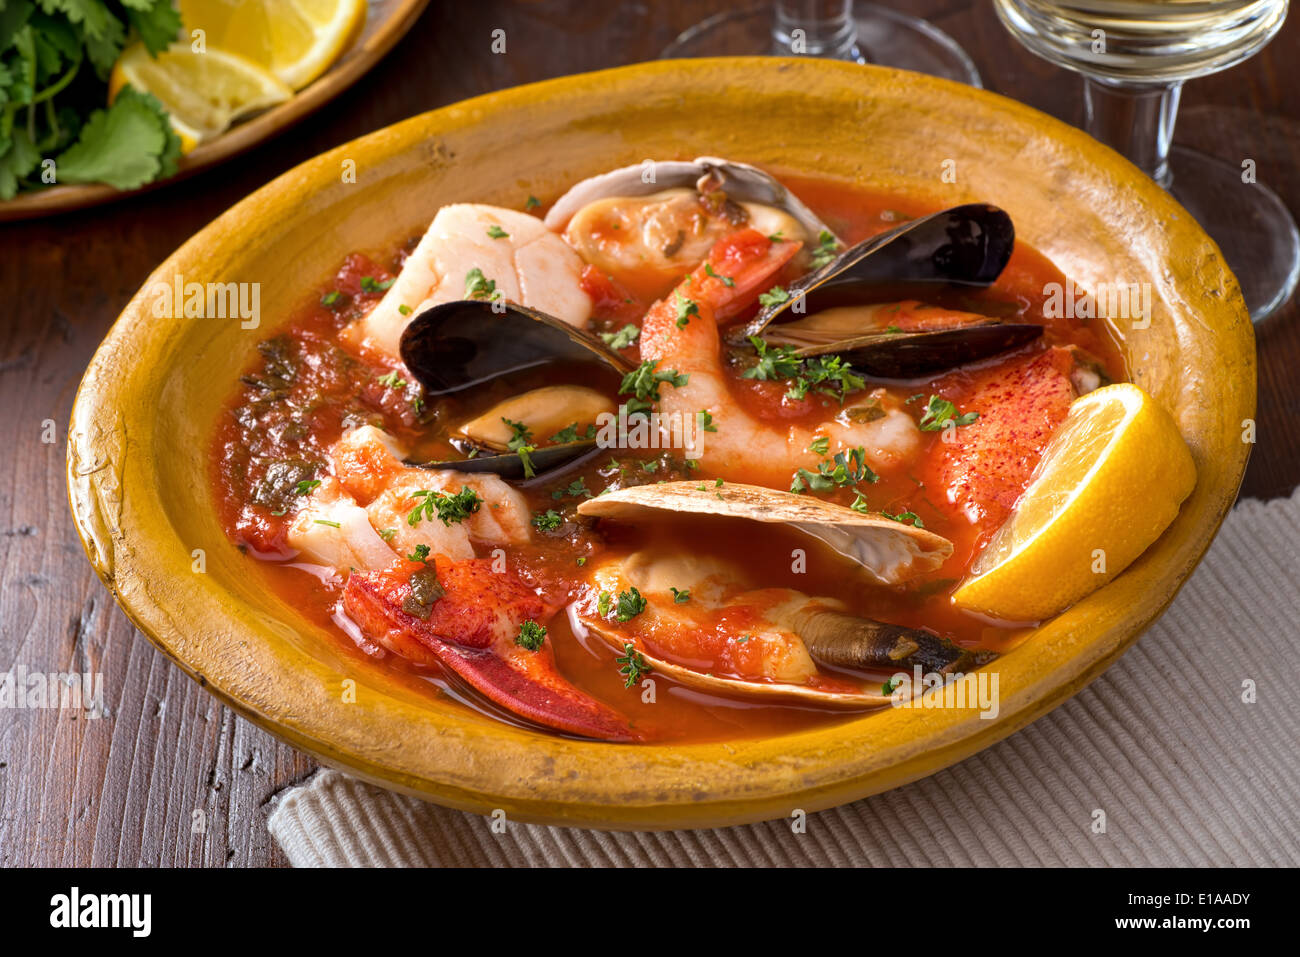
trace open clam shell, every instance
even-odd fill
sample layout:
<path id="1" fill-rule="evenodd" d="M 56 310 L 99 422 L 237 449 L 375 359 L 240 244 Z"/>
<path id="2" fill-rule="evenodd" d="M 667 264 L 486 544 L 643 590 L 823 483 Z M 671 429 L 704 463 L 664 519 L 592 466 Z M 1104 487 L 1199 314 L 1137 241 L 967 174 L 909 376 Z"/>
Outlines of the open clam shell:
<path id="1" fill-rule="evenodd" d="M 824 309 L 868 302 L 886 285 L 939 284 L 984 287 L 995 281 L 1007 264 L 1014 248 L 1015 230 L 1010 217 L 999 208 L 984 204 L 967 204 L 919 218 L 852 246 L 824 265 L 788 286 L 788 299 L 765 307 L 741 331 L 741 338 L 761 334 L 774 322 L 814 314 Z"/>
<path id="2" fill-rule="evenodd" d="M 716 157 L 700 157 L 692 161 L 657 161 L 621 168 L 581 181 L 560 197 L 545 216 L 544 225 L 555 231 L 562 231 L 573 216 L 590 203 L 612 197 L 648 196 L 671 188 L 692 188 L 702 192 L 721 190 L 733 201 L 756 203 L 783 210 L 796 220 L 811 238 L 818 237 L 822 231 L 830 232 L 829 227 L 780 182 L 757 167 Z M 649 179 L 647 170 L 653 170 L 653 179 Z"/>
<path id="3" fill-rule="evenodd" d="M 821 541 L 860 566 L 869 577 L 882 584 L 897 584 L 938 568 L 953 553 L 953 543 L 933 532 L 872 513 L 863 513 L 808 496 L 750 485 L 727 483 L 720 487 L 684 481 L 623 488 L 585 501 L 577 508 L 580 515 L 631 522 L 644 521 L 657 513 L 702 514 L 789 525 Z"/>
<path id="4" fill-rule="evenodd" d="M 882 693 L 863 690 L 854 692 L 829 690 L 811 686 L 788 683 L 756 681 L 717 675 L 701 672 L 656 656 L 632 642 L 637 651 L 654 671 L 667 675 L 686 685 L 710 692 L 758 698 L 801 700 L 820 705 L 850 709 L 879 707 L 890 703 L 893 698 Z M 616 650 L 623 651 L 629 640 L 606 620 L 598 617 L 581 616 L 578 620 L 582 626 L 594 633 Z"/>

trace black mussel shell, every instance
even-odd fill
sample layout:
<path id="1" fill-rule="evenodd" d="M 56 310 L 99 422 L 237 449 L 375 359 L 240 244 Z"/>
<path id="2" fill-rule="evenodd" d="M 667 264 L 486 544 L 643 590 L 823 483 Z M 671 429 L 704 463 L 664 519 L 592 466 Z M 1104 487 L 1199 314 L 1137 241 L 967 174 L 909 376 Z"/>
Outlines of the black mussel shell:
<path id="1" fill-rule="evenodd" d="M 856 370 L 877 378 L 909 379 L 944 371 L 992 357 L 1027 344 L 1042 335 L 1043 327 L 1030 323 L 1007 323 L 991 320 L 986 323 L 973 323 L 946 329 L 875 334 L 827 343 L 801 346 L 796 334 L 787 335 L 786 324 L 773 328 L 772 342 L 794 345 L 798 354 L 807 356 L 833 354 L 841 356 Z"/>
<path id="2" fill-rule="evenodd" d="M 595 439 L 539 448 L 527 454 L 534 474 L 530 476 L 520 452 L 487 453 L 464 459 L 434 462 L 406 462 L 410 466 L 433 470 L 451 470 L 463 472 L 491 472 L 505 479 L 524 480 L 554 472 L 564 467 L 578 464 L 581 460 L 600 452 Z"/>
<path id="3" fill-rule="evenodd" d="M 426 396 L 433 397 L 449 394 L 507 375 L 556 361 L 567 360 L 603 363 L 623 375 L 635 367 L 596 337 L 543 312 L 512 303 L 477 300 L 458 300 L 429 307 L 413 318 L 404 331 L 399 345 L 402 361 L 423 387 Z"/>
<path id="4" fill-rule="evenodd" d="M 788 300 L 765 308 L 741 331 L 741 337 L 761 334 L 764 329 L 802 298 L 799 314 L 811 314 L 832 307 L 876 301 L 883 286 L 936 284 L 983 287 L 995 281 L 1007 264 L 1013 250 L 1015 234 L 1013 222 L 1003 210 L 987 204 L 967 204 L 910 221 L 849 248 L 822 267 L 790 284 Z"/>

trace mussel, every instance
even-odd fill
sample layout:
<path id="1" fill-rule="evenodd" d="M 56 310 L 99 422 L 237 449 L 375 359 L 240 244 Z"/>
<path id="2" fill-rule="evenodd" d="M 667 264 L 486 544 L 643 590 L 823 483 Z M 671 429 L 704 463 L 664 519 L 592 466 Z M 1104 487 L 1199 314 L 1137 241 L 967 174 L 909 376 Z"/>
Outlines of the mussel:
<path id="1" fill-rule="evenodd" d="M 737 344 L 755 335 L 771 345 L 788 346 L 801 356 L 838 354 L 860 371 L 881 378 L 913 378 L 997 355 L 1028 343 L 1043 333 L 1041 325 L 1006 321 L 974 313 L 939 309 L 933 322 L 915 322 L 900 328 L 884 305 L 879 302 L 882 288 L 913 293 L 944 287 L 987 287 L 1000 276 L 1014 247 L 1014 227 L 1006 212 L 986 204 L 968 204 L 919 218 L 853 246 L 790 285 L 786 296 L 763 307 L 753 320 L 729 338 Z"/>
<path id="2" fill-rule="evenodd" d="M 926 673 L 949 674 L 983 664 L 989 656 L 968 651 L 933 633 L 850 614 L 834 599 L 818 599 L 793 590 L 719 586 L 719 580 L 739 580 L 745 572 L 704 556 L 637 552 L 628 557 L 600 560 L 592 570 L 595 587 L 612 592 L 624 586 L 637 587 L 653 614 L 653 623 L 629 631 L 589 601 L 575 605 L 574 620 L 620 650 L 630 644 L 656 669 L 694 686 L 748 696 L 780 696 L 845 707 L 866 707 L 887 703 L 892 697 L 870 681 L 849 679 L 842 672 L 909 670 L 918 666 Z M 823 541 L 858 565 L 875 582 L 895 585 L 937 568 L 952 551 L 952 544 L 936 534 L 875 514 L 866 514 L 799 495 L 751 486 L 728 484 L 718 488 L 681 482 L 623 489 L 583 502 L 579 514 L 633 523 L 669 513 L 717 515 L 737 519 L 786 524 Z M 717 673 L 718 669 L 688 663 L 710 660 L 704 649 L 675 648 L 674 661 L 648 648 L 645 638 L 678 644 L 696 634 L 710 641 L 720 625 L 701 630 L 689 621 L 673 621 L 687 614 L 677 605 L 681 588 L 689 588 L 688 599 L 727 608 L 746 607 L 756 599 L 764 610 L 757 616 L 740 614 L 744 632 L 726 640 L 769 642 L 774 651 L 761 679 Z M 814 680 L 816 665 L 831 669 L 831 681 Z M 782 635 L 795 635 L 800 641 L 782 645 Z"/>
<path id="3" fill-rule="evenodd" d="M 596 337 L 548 314 L 513 303 L 462 299 L 429 307 L 412 319 L 401 337 L 400 355 L 429 398 L 447 395 L 506 376 L 557 362 L 594 363 L 613 373 L 626 374 L 636 367 Z M 587 428 L 599 414 L 615 409 L 600 392 L 580 386 L 548 386 L 512 397 L 452 431 L 453 440 L 474 457 L 450 461 L 411 463 L 427 468 L 493 472 L 505 478 L 526 479 L 580 462 L 596 451 L 596 440 Z M 511 445 L 512 433 L 504 418 L 530 426 L 534 442 L 546 442 L 571 423 L 585 428 L 571 439 L 521 450 Z"/>

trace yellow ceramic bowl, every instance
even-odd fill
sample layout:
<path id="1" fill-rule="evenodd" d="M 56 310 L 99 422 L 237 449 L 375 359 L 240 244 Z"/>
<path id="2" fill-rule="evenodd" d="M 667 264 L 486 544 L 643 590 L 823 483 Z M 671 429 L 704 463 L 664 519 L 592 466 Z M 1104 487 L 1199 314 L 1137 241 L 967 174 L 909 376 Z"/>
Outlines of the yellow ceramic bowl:
<path id="1" fill-rule="evenodd" d="M 1128 163 L 1077 130 L 1005 98 L 925 76 L 818 60 L 732 59 L 653 63 L 507 90 L 426 114 L 339 147 L 288 172 L 214 221 L 164 262 L 127 307 L 94 358 L 80 388 L 71 422 L 68 471 L 73 512 L 90 559 L 131 619 L 189 673 L 244 715 L 322 760 L 381 784 L 467 810 L 504 809 L 511 818 L 615 828 L 718 826 L 824 808 L 920 778 L 986 747 L 1059 704 L 1102 672 L 1165 607 L 1201 557 L 1234 497 L 1248 456 L 1240 424 L 1254 413 L 1254 340 L 1240 292 L 1217 248 L 1182 208 Z M 222 531 L 211 500 L 207 452 L 218 411 L 260 339 L 304 301 L 354 249 L 381 254 L 424 229 L 441 204 L 467 200 L 518 206 L 528 194 L 552 198 L 583 177 L 644 159 L 718 155 L 916 195 L 945 205 L 980 200 L 1007 208 L 1020 234 L 1080 283 L 1150 282 L 1157 302 L 1150 329 L 1123 331 L 1132 376 L 1173 414 L 1195 455 L 1199 481 L 1173 527 L 1125 574 L 1045 626 L 999 662 L 1001 711 L 991 722 L 968 710 L 888 710 L 820 729 L 761 740 L 689 746 L 624 746 L 569 740 L 500 723 L 424 696 L 377 667 L 340 655 L 337 642 L 263 587 Z M 177 281 L 260 283 L 262 327 L 246 331 L 237 320 L 153 318 L 150 284 Z M 356 183 L 340 174 L 354 160 Z"/>

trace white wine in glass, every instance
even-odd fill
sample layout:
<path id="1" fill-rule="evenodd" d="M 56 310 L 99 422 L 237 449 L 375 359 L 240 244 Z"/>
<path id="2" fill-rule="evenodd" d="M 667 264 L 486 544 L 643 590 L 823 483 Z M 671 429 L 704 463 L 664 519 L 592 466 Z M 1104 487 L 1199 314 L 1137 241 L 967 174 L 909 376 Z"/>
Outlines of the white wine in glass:
<path id="1" fill-rule="evenodd" d="M 1253 320 L 1261 321 L 1288 299 L 1300 277 L 1300 237 L 1293 217 L 1272 189 L 1244 174 L 1242 167 L 1171 145 L 1182 85 L 1187 80 L 1232 67 L 1259 51 L 1283 25 L 1289 0 L 994 0 L 995 10 L 1009 31 L 1033 53 L 1085 76 L 1086 127 L 1093 136 L 1121 152 L 1174 195 L 1218 243 L 1240 283 Z"/>

